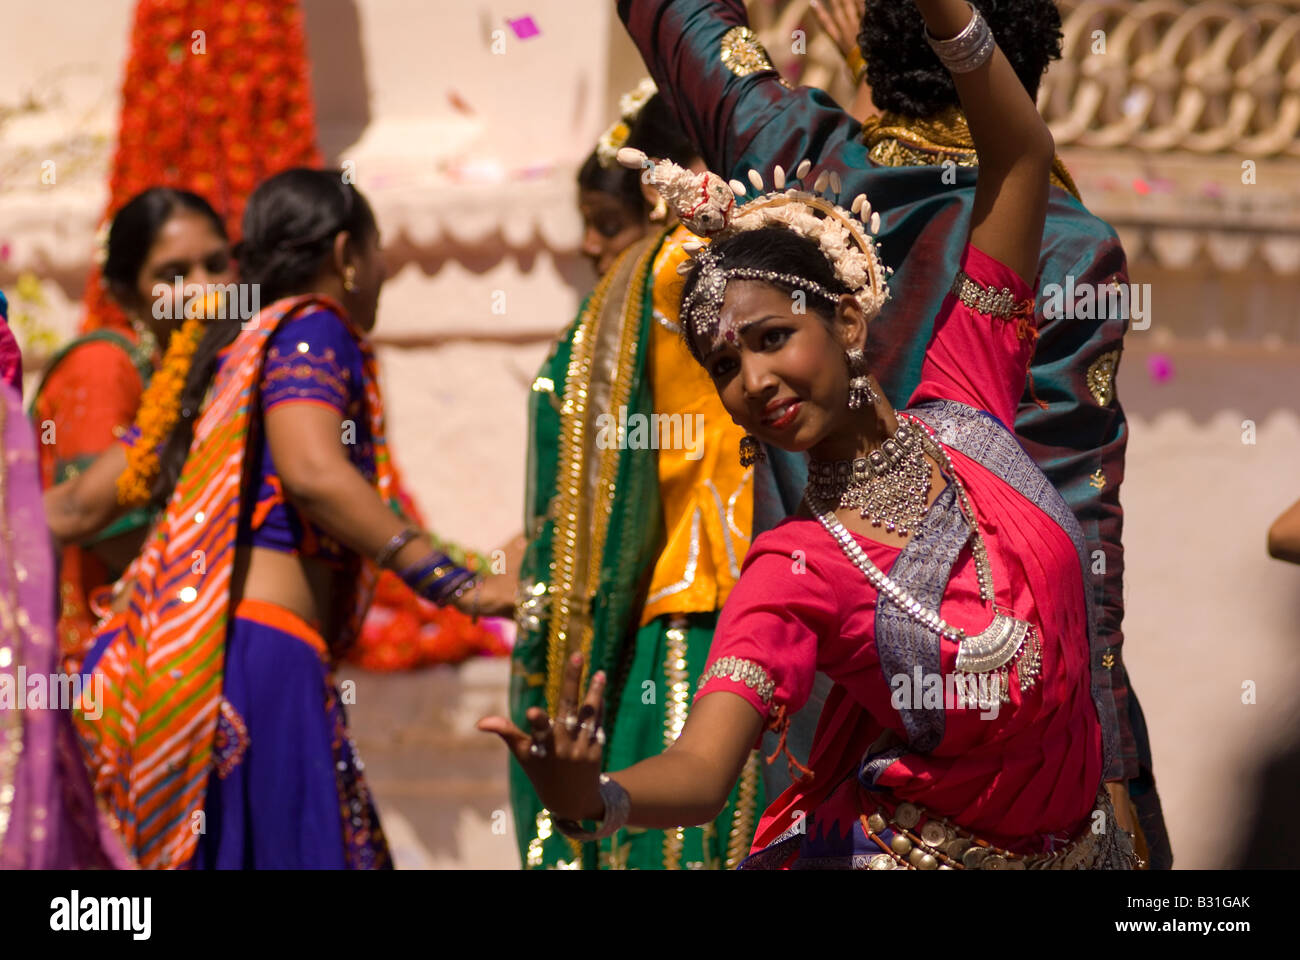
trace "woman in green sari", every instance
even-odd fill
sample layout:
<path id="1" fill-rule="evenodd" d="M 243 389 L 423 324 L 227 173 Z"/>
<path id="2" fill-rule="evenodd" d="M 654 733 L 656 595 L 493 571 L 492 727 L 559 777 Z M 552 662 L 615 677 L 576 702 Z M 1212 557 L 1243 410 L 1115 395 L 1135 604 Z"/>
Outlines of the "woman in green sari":
<path id="1" fill-rule="evenodd" d="M 584 249 L 604 275 L 539 372 L 531 392 L 526 537 L 511 684 L 511 714 L 521 725 L 529 708 L 554 706 L 567 657 L 577 651 L 612 678 L 606 727 L 611 770 L 661 752 L 680 733 L 711 643 L 714 625 L 748 547 L 752 520 L 752 470 L 737 463 L 741 432 L 722 409 L 710 383 L 680 343 L 676 323 L 686 231 L 671 220 L 664 202 L 631 171 L 618 167 L 614 155 L 620 146 L 630 145 L 688 166 L 699 161 L 663 102 L 644 86 L 624 101 L 624 120 L 607 134 L 582 169 L 578 182 L 586 230 Z M 732 868 L 745 855 L 764 798 L 756 753 L 718 818 L 699 828 L 621 831 L 599 843 L 579 844 L 560 836 L 525 775 L 512 765 L 511 794 L 521 858 L 525 868 L 677 869 Z"/>

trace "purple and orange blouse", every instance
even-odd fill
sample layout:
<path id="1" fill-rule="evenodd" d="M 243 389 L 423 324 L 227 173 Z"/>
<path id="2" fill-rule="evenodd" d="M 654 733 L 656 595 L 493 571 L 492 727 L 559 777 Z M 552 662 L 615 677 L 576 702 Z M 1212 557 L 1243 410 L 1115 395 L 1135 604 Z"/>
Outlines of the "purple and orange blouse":
<path id="1" fill-rule="evenodd" d="M 293 403 L 315 404 L 337 412 L 343 421 L 341 436 L 351 462 L 373 484 L 375 477 L 374 449 L 367 416 L 362 354 L 343 320 L 331 311 L 319 310 L 292 318 L 277 329 L 268 343 L 260 386 L 260 424 L 269 410 Z M 267 548 L 285 553 L 318 558 L 335 568 L 345 567 L 350 551 L 326 533 L 316 528 L 286 499 L 264 427 L 255 432 L 256 449 L 251 458 L 250 475 L 256 478 L 256 500 L 242 509 L 238 544 Z M 133 425 L 120 441 L 129 446 L 139 440 L 139 428 Z M 230 348 L 222 353 L 223 362 Z"/>

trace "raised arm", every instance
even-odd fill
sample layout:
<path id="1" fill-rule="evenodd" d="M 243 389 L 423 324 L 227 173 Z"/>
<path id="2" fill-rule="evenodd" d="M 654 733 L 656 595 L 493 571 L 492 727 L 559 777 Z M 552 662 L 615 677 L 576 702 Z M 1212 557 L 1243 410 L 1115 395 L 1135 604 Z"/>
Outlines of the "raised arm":
<path id="1" fill-rule="evenodd" d="M 1055 151 L 1053 138 L 1034 103 L 1000 48 L 994 48 L 991 58 L 970 72 L 953 72 L 953 78 L 978 155 L 979 167 L 971 224 L 971 244 L 1010 267 L 1032 287 L 1037 277 L 1049 192 L 1049 178 Z M 971 26 L 973 8 L 964 0 L 915 0 L 931 37 L 942 42 L 956 38 Z"/>
<path id="2" fill-rule="evenodd" d="M 870 183 L 860 177 L 870 166 L 863 146 L 856 139 L 861 125 L 821 90 L 807 87 L 793 89 L 783 82 L 757 40 L 744 38 L 748 20 L 743 0 L 618 0 L 619 13 L 659 89 L 673 107 L 690 141 L 698 147 L 708 167 L 725 178 L 744 179 L 751 166 L 766 175 L 776 163 L 791 171 L 806 157 L 818 168 L 828 164 L 842 173 L 857 170 L 856 190 L 871 192 Z"/>

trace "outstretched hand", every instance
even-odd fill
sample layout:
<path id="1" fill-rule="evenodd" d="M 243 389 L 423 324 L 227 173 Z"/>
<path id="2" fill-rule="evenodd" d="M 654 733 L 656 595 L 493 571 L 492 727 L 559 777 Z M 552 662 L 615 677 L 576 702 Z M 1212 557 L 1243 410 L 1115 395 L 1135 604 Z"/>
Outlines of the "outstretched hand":
<path id="1" fill-rule="evenodd" d="M 603 699 L 606 677 L 602 670 L 592 677 L 584 700 L 579 704 L 579 688 L 583 662 L 582 654 L 574 654 L 566 665 L 556 717 L 552 719 L 543 708 L 532 708 L 526 713 L 530 732 L 521 730 L 507 718 L 499 716 L 486 717 L 478 722 L 478 730 L 499 735 L 533 784 L 543 804 L 556 818 L 576 820 L 604 818 L 604 805 L 598 792 L 605 735 L 602 725 Z"/>

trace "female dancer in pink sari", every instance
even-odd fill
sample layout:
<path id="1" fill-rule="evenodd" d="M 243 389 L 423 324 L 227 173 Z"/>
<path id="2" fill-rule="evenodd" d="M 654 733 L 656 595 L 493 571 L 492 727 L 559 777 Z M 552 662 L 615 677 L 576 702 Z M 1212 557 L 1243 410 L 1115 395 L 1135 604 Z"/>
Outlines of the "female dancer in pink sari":
<path id="1" fill-rule="evenodd" d="M 580 705 L 581 654 L 573 654 L 554 723 L 542 709 L 529 712 L 527 733 L 496 717 L 479 726 L 504 738 L 565 834 L 585 839 L 628 824 L 652 829 L 704 822 L 714 816 L 764 728 L 781 731 L 807 699 L 817 670 L 834 680 L 808 763 L 798 781 L 768 808 L 744 868 L 1131 868 L 1133 851 L 1102 790 L 1103 742 L 1090 675 L 1091 614 L 1083 580 L 1083 539 L 1071 512 L 1009 432 L 1033 348 L 1033 291 L 1054 150 L 1050 134 L 979 14 L 961 0 L 917 0 L 938 55 L 953 73 L 979 153 L 980 169 L 969 243 L 958 276 L 933 279 L 950 286 L 909 409 L 894 411 L 865 366 L 866 325 L 889 293 L 873 242 L 847 212 L 804 190 L 786 189 L 785 172 L 772 171 L 776 191 L 736 208 L 720 182 L 655 162 L 650 176 L 695 232 L 708 236 L 683 287 L 682 324 L 690 350 L 709 372 L 729 414 L 751 434 L 742 446 L 751 456 L 762 442 L 811 456 L 810 483 L 800 512 L 755 540 L 721 618 L 694 708 L 678 741 L 665 754 L 601 776 L 603 674 L 596 673 Z M 859 196 L 852 212 L 872 224 L 869 202 Z"/>

